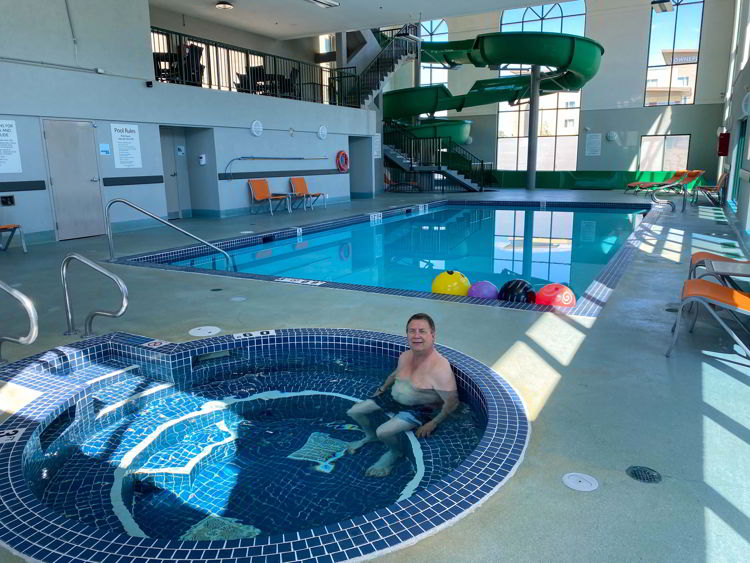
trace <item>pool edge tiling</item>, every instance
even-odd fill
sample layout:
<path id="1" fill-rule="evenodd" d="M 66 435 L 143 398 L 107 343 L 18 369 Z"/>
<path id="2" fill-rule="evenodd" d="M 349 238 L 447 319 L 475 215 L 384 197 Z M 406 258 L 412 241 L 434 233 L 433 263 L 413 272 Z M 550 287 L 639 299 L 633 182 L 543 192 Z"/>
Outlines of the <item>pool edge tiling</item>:
<path id="1" fill-rule="evenodd" d="M 280 283 L 289 283 L 335 289 L 341 289 L 396 296 L 410 297 L 527 311 L 550 312 L 588 317 L 598 316 L 639 246 L 642 233 L 657 221 L 665 206 L 646 203 L 545 202 L 541 201 L 494 201 L 440 200 L 427 204 L 411 205 L 388 209 L 378 213 L 382 217 L 371 219 L 373 213 L 356 215 L 295 228 L 288 228 L 245 236 L 220 239 L 211 242 L 225 251 L 296 237 L 355 224 L 406 214 L 421 214 L 442 206 L 488 206 L 495 207 L 512 206 L 545 210 L 578 208 L 593 209 L 606 209 L 649 210 L 638 226 L 585 290 L 573 308 L 545 306 L 442 294 L 402 289 L 394 289 L 337 282 L 294 278 L 171 265 L 165 262 L 211 254 L 204 245 L 190 245 L 161 251 L 144 253 L 116 258 L 113 262 L 126 265 L 211 275 L 233 277 Z"/>
<path id="2" fill-rule="evenodd" d="M 463 399 L 486 414 L 487 424 L 478 446 L 447 477 L 428 486 L 404 500 L 351 519 L 318 528 L 275 535 L 233 540 L 190 541 L 144 538 L 115 533 L 68 519 L 43 505 L 32 492 L 25 478 L 24 463 L 32 456 L 25 446 L 37 444 L 41 430 L 69 407 L 87 399 L 93 391 L 106 384 L 108 378 L 88 369 L 109 360 L 147 365 L 153 375 L 166 381 L 192 381 L 193 359 L 202 354 L 243 349 L 259 353 L 279 353 L 291 350 L 359 350 L 396 358 L 406 347 L 405 337 L 359 330 L 339 329 L 282 329 L 222 336 L 179 344 L 123 333 L 115 333 L 63 346 L 0 368 L 0 380 L 34 388 L 43 393 L 0 424 L 0 542 L 16 554 L 44 561 L 99 561 L 151 563 L 184 560 L 263 563 L 291 561 L 318 563 L 373 557 L 413 543 L 453 523 L 476 508 L 505 483 L 521 462 L 530 439 L 530 427 L 522 399 L 502 377 L 485 365 L 451 348 L 437 346 L 455 368 Z M 235 361 L 228 357 L 225 368 Z"/>

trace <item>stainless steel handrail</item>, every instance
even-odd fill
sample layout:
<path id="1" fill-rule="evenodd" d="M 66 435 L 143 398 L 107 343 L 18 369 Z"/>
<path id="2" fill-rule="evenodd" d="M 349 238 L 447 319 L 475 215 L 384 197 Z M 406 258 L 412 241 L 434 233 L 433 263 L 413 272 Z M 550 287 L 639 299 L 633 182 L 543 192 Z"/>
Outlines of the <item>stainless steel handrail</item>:
<path id="1" fill-rule="evenodd" d="M 110 217 L 110 209 L 114 203 L 122 203 L 190 237 L 211 248 L 224 255 L 226 262 L 226 271 L 236 271 L 234 260 L 227 252 L 212 244 L 167 221 L 127 200 L 121 198 L 117 198 L 110 201 L 106 207 L 106 230 L 108 239 L 110 258 L 112 261 L 115 257 L 111 222 Z"/>
<path id="2" fill-rule="evenodd" d="M 68 329 L 64 334 L 69 335 L 79 333 L 75 328 L 72 310 L 70 306 L 70 302 L 67 283 L 67 272 L 68 264 L 73 260 L 79 261 L 104 275 L 114 281 L 120 290 L 122 297 L 122 301 L 120 309 L 116 312 L 100 311 L 93 311 L 86 317 L 84 325 L 85 325 L 83 336 L 91 336 L 93 319 L 97 316 L 104 316 L 114 318 L 122 316 L 125 312 L 128 306 L 128 290 L 122 279 L 82 255 L 75 253 L 71 253 L 64 258 L 61 265 L 61 276 L 64 293 L 64 303 Z"/>
<path id="3" fill-rule="evenodd" d="M 0 281 L 0 288 L 19 301 L 26 311 L 29 317 L 29 323 L 30 325 L 28 334 L 24 337 L 16 339 L 11 337 L 0 336 L 0 365 L 7 363 L 2 357 L 1 349 L 2 342 L 5 341 L 26 345 L 33 343 L 36 339 L 38 335 L 38 318 L 36 310 L 32 301 L 23 293 Z"/>

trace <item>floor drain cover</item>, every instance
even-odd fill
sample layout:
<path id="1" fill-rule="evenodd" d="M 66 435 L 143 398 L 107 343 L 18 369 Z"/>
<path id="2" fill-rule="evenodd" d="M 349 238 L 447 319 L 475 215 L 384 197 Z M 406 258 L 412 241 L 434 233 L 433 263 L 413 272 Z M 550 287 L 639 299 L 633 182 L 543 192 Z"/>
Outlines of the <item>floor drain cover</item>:
<path id="1" fill-rule="evenodd" d="M 221 288 L 213 288 L 211 289 L 210 290 L 210 291 L 215 292 L 223 291 L 223 289 Z"/>
<path id="2" fill-rule="evenodd" d="M 242 302 L 247 300 L 247 298 L 242 296 L 236 296 L 230 298 L 230 301 L 235 302 Z"/>
<path id="3" fill-rule="evenodd" d="M 587 492 L 595 490 L 598 488 L 598 481 L 592 476 L 580 473 L 567 473 L 562 478 L 562 482 L 568 487 L 574 490 Z"/>
<path id="4" fill-rule="evenodd" d="M 679 310 L 680 304 L 679 302 L 669 302 L 665 307 L 665 311 L 670 312 L 676 312 Z"/>
<path id="5" fill-rule="evenodd" d="M 626 473 L 632 478 L 638 481 L 646 483 L 659 483 L 662 479 L 661 474 L 653 469 L 643 466 L 631 466 L 626 469 Z"/>
<path id="6" fill-rule="evenodd" d="M 201 327 L 196 327 L 190 330 L 189 334 L 193 336 L 211 336 L 221 332 L 222 329 L 220 327 L 212 326 L 199 326 Z"/>

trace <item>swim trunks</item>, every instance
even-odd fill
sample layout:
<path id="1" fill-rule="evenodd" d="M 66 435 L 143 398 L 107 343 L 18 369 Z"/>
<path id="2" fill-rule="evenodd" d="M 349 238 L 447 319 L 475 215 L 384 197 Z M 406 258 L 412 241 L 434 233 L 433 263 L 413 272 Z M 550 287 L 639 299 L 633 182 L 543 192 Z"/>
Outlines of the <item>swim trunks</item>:
<path id="1" fill-rule="evenodd" d="M 430 421 L 436 416 L 439 406 L 435 405 L 404 405 L 396 401 L 390 392 L 387 391 L 379 395 L 371 397 L 378 407 L 387 412 L 394 413 L 394 416 L 417 426 L 420 426 Z"/>

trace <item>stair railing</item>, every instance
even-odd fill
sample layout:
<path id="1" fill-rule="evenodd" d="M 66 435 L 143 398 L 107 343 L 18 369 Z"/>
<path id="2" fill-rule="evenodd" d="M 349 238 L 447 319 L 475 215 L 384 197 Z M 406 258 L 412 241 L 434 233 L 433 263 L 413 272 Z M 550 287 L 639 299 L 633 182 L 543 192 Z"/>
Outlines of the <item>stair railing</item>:
<path id="1" fill-rule="evenodd" d="M 412 35 L 413 24 L 405 24 L 393 34 L 379 53 L 357 77 L 356 86 L 350 90 L 346 97 L 347 105 L 354 107 L 360 107 L 370 93 L 379 88 L 381 81 L 385 75 L 395 69 L 395 64 L 403 55 L 416 55 L 419 48 L 419 41 Z"/>
<path id="2" fill-rule="evenodd" d="M 115 198 L 108 203 L 105 210 L 106 230 L 109 245 L 110 259 L 114 260 L 115 255 L 110 212 L 110 208 L 116 203 L 121 203 L 154 219 L 165 225 L 182 233 L 215 250 L 223 255 L 225 259 L 225 266 L 227 271 L 237 271 L 236 265 L 233 258 L 227 252 L 195 235 L 185 230 L 138 206 L 127 200 L 120 198 Z"/>
<path id="3" fill-rule="evenodd" d="M 38 335 L 38 316 L 34 305 L 30 298 L 23 293 L 0 281 L 0 289 L 6 292 L 19 301 L 26 311 L 29 318 L 29 331 L 26 336 L 18 338 L 14 338 L 6 336 L 0 336 L 0 366 L 8 362 L 2 358 L 2 353 L 1 346 L 4 341 L 25 345 L 29 345 L 35 341 Z"/>
<path id="4" fill-rule="evenodd" d="M 97 316 L 104 316 L 112 318 L 116 318 L 122 316 L 128 308 L 128 291 L 126 286 L 122 279 L 82 255 L 75 253 L 71 253 L 64 258 L 61 265 L 61 277 L 64 294 L 64 302 L 67 324 L 67 331 L 63 334 L 68 335 L 76 334 L 79 332 L 75 327 L 73 315 L 70 303 L 67 280 L 67 271 L 69 263 L 74 260 L 78 261 L 86 265 L 114 281 L 120 291 L 122 297 L 120 309 L 114 312 L 104 311 L 94 311 L 88 314 L 85 320 L 83 336 L 85 337 L 93 335 L 92 327 L 93 319 Z"/>

